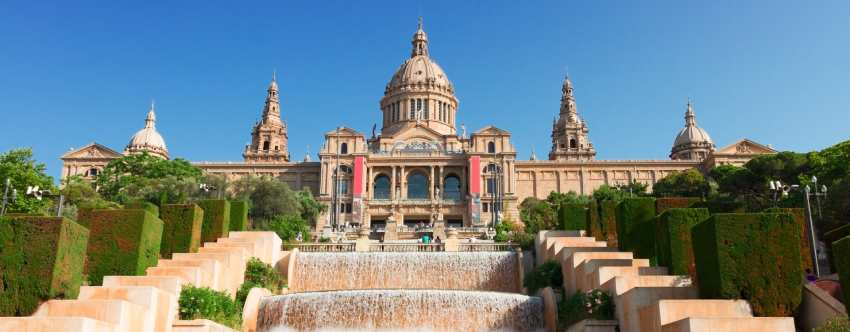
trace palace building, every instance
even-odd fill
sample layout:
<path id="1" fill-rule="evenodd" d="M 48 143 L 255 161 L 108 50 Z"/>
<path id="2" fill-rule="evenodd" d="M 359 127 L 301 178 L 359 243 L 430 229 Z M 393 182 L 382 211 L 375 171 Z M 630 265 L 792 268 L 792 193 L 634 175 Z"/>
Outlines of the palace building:
<path id="1" fill-rule="evenodd" d="M 597 160 L 588 125 L 580 116 L 571 80 L 567 77 L 563 81 L 558 117 L 552 125 L 551 137 L 552 143 L 547 160 L 538 160 L 533 151 L 530 160 L 519 160 L 509 131 L 489 125 L 470 133 L 456 122 L 457 113 L 461 111 L 454 85 L 429 52 L 429 39 L 420 23 L 412 38 L 410 56 L 389 79 L 380 102 L 381 127 L 379 132 L 373 127 L 369 137 L 352 128 L 338 127 L 324 133 L 324 143 L 315 162 L 308 154 L 303 161 L 291 160 L 288 150 L 287 124 L 281 120 L 281 106 L 276 76 L 268 87 L 261 120 L 254 125 L 241 162 L 195 162 L 205 172 L 225 175 L 228 180 L 250 175 L 267 175 L 280 179 L 294 189 L 309 188 L 319 201 L 330 207 L 317 223 L 316 231 L 329 227 L 370 227 L 387 240 L 403 238 L 418 224 L 433 225 L 435 234 L 441 234 L 446 227 L 488 227 L 501 218 L 518 219 L 518 205 L 527 197 L 545 198 L 552 191 L 590 194 L 601 185 L 620 185 L 637 181 L 650 186 L 670 173 L 694 168 L 705 171 L 717 165 L 741 165 L 755 156 L 777 152 L 770 147 L 744 139 L 718 150 L 705 129 L 698 126 L 692 103 L 686 105 L 684 126 L 674 138 L 669 160 Z M 93 177 L 111 160 L 123 154 L 95 142 L 62 155 L 62 177 L 77 175 Z M 152 104 L 143 128 L 134 135 L 124 150 L 123 155 L 144 151 L 162 158 L 170 158 L 164 140 L 155 127 L 156 117 Z"/>

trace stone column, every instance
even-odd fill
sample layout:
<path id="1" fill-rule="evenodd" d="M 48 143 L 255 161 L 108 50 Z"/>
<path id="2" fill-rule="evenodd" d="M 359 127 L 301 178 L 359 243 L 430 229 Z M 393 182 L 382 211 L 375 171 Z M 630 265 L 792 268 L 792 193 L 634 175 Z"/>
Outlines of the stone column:
<path id="1" fill-rule="evenodd" d="M 439 166 L 439 175 L 438 186 L 440 190 L 440 196 L 444 195 L 445 191 L 444 186 L 444 175 L 443 171 L 444 167 L 442 166 L 443 165 Z M 438 200 L 442 199 L 440 198 L 442 197 L 437 197 Z"/>
<path id="2" fill-rule="evenodd" d="M 397 183 L 396 178 L 396 166 L 391 166 L 392 169 L 391 174 L 392 172 L 391 181 L 390 196 L 391 200 L 396 200 L 400 198 L 396 196 L 396 187 Z"/>
<path id="3" fill-rule="evenodd" d="M 430 167 L 430 177 L 428 182 L 429 184 L 429 189 L 428 187 L 430 199 L 433 201 L 436 197 L 435 196 L 434 188 L 435 186 L 435 176 L 434 167 L 432 164 Z"/>
<path id="4" fill-rule="evenodd" d="M 401 187 L 400 191 L 401 191 L 400 195 L 400 199 L 406 199 L 407 197 L 407 179 L 405 175 L 405 168 L 402 164 L 402 166 L 400 166 L 400 179 Z"/>

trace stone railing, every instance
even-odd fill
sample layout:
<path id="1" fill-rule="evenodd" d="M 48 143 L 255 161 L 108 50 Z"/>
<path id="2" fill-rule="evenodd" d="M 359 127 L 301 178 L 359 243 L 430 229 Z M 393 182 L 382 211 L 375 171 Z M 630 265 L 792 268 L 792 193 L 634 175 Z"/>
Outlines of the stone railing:
<path id="1" fill-rule="evenodd" d="M 460 243 L 458 251 L 465 252 L 483 252 L 506 251 L 513 251 L 520 247 L 518 244 L 510 243 Z"/>
<path id="2" fill-rule="evenodd" d="M 369 245 L 369 251 L 374 252 L 436 252 L 445 250 L 445 246 L 442 244 L 433 243 L 429 244 L 419 243 L 375 243 Z"/>
<path id="3" fill-rule="evenodd" d="M 302 252 L 351 252 L 355 251 L 355 243 L 303 243 L 299 244 L 287 243 L 282 246 L 284 251 L 288 251 L 293 249 L 297 249 Z"/>

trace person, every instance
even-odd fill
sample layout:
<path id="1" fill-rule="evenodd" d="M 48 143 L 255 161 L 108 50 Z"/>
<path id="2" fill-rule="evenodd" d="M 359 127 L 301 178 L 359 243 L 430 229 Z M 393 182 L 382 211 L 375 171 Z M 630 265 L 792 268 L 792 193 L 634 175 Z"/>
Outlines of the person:
<path id="1" fill-rule="evenodd" d="M 434 240 L 434 243 L 437 244 L 441 244 L 441 240 L 439 236 L 436 236 Z"/>
<path id="2" fill-rule="evenodd" d="M 301 242 L 303 241 L 303 237 L 302 232 L 299 231 L 296 236 L 296 241 L 300 243 Z"/>
<path id="3" fill-rule="evenodd" d="M 807 268 L 805 270 L 805 277 L 807 282 L 810 283 L 814 283 L 816 282 L 818 278 L 812 273 L 811 269 Z"/>
<path id="4" fill-rule="evenodd" d="M 423 243 L 426 244 L 430 244 L 430 237 L 426 234 L 424 235 L 423 236 Z"/>

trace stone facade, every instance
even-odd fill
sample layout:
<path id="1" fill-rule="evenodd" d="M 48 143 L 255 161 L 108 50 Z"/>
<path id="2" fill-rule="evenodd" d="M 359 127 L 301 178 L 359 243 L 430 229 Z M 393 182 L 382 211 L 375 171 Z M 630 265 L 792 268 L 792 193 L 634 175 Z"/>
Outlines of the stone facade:
<path id="1" fill-rule="evenodd" d="M 741 165 L 755 156 L 776 152 L 771 148 L 746 139 L 716 151 L 705 130 L 697 126 L 691 103 L 687 107 L 685 128 L 680 131 L 671 150 L 671 160 L 595 160 L 596 151 L 588 136 L 588 124 L 579 117 L 572 84 L 568 77 L 563 81 L 559 115 L 552 128 L 552 145 L 548 160 L 519 160 L 509 132 L 490 125 L 468 135 L 464 124 L 457 131 L 456 116 L 459 104 L 453 85 L 444 72 L 430 57 L 427 36 L 420 23 L 412 39 L 411 56 L 400 66 L 387 85 L 380 103 L 382 122 L 380 133 L 373 127 L 369 137 L 351 128 L 339 127 L 324 134 L 324 143 L 318 154 L 318 161 L 292 162 L 288 156 L 286 125 L 280 119 L 281 112 L 276 77 L 270 83 L 261 121 L 252 130 L 252 141 L 243 152 L 244 162 L 198 162 L 194 164 L 209 173 L 221 174 L 231 181 L 250 175 L 266 175 L 280 179 L 294 189 L 308 189 L 330 209 L 318 219 L 315 229 L 369 227 L 386 240 L 415 235 L 414 227 L 431 224 L 435 233 L 445 238 L 445 227 L 467 227 L 460 230 L 474 233 L 491 226 L 495 220 L 519 219 L 518 206 L 527 197 L 545 198 L 552 190 L 588 195 L 603 184 L 614 186 L 635 182 L 651 185 L 671 173 L 694 168 L 705 171 L 716 165 Z M 82 174 L 87 169 L 95 169 L 121 155 L 93 142 L 85 148 L 70 152 L 62 157 L 64 164 L 62 176 Z"/>

